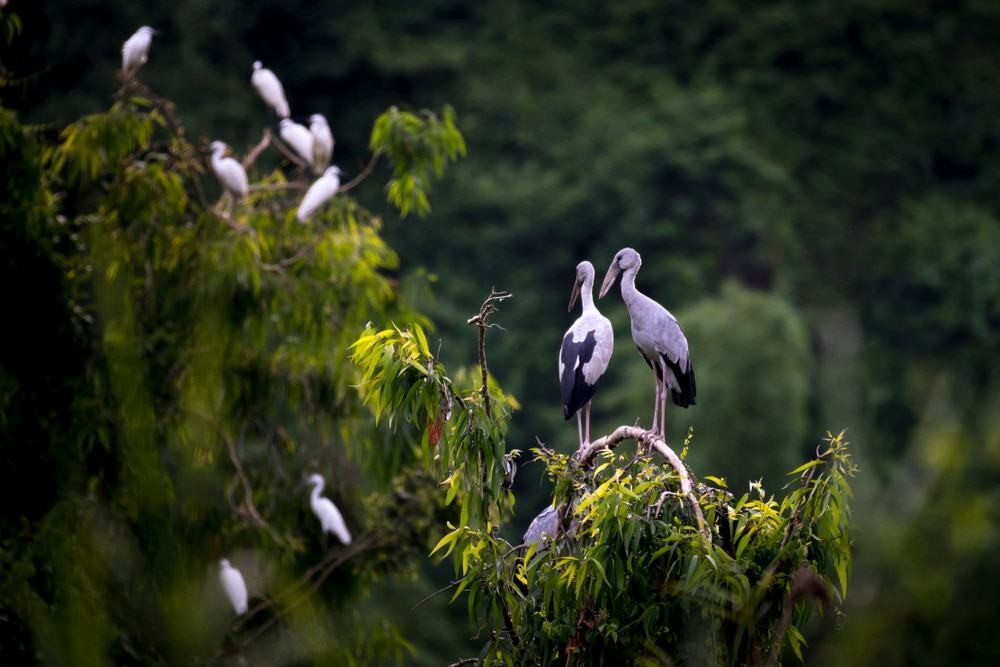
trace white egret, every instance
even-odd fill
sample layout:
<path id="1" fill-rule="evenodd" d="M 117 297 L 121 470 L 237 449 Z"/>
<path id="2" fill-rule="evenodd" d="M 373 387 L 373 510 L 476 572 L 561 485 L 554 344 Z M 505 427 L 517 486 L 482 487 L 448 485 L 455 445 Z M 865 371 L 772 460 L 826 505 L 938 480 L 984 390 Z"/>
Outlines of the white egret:
<path id="1" fill-rule="evenodd" d="M 283 87 L 280 81 L 272 71 L 264 67 L 260 61 L 254 61 L 253 66 L 254 71 L 251 78 L 252 84 L 266 104 L 271 107 L 279 118 L 288 118 L 290 111 Z"/>
<path id="2" fill-rule="evenodd" d="M 314 140 L 313 145 L 312 163 L 315 173 L 322 173 L 329 164 L 332 157 L 334 145 L 334 139 L 329 126 L 324 116 L 320 114 L 314 114 L 309 117 L 310 123 L 309 128 Z"/>
<path id="3" fill-rule="evenodd" d="M 686 338 L 676 318 L 663 306 L 638 291 L 635 285 L 635 277 L 641 265 L 641 256 L 633 248 L 625 247 L 616 254 L 602 284 L 599 297 L 604 297 L 621 274 L 621 293 L 630 316 L 632 338 L 643 358 L 653 370 L 656 387 L 652 431 L 665 438 L 666 423 L 665 418 L 667 392 L 669 388 L 674 404 L 684 408 L 695 403 L 696 388 L 695 377 Z"/>
<path id="4" fill-rule="evenodd" d="M 300 157 L 309 165 L 313 165 L 313 147 L 314 141 L 313 136 L 309 129 L 304 126 L 289 119 L 285 118 L 280 121 L 280 126 L 279 133 L 283 141 L 289 145 L 299 157 Z"/>
<path id="5" fill-rule="evenodd" d="M 323 175 L 312 184 L 306 193 L 298 209 L 297 217 L 300 222 L 306 222 L 315 212 L 319 208 L 336 194 L 340 186 L 340 170 L 336 165 L 327 168 Z"/>
<path id="6" fill-rule="evenodd" d="M 237 615 L 241 615 L 246 613 L 248 608 L 248 593 L 244 579 L 240 571 L 231 565 L 227 559 L 221 559 L 220 564 L 220 580 L 225 592 Z"/>
<path id="7" fill-rule="evenodd" d="M 122 71 L 125 78 L 131 77 L 142 65 L 146 63 L 152 38 L 158 32 L 148 26 L 142 26 L 129 38 L 124 43 L 122 49 Z"/>
<path id="8" fill-rule="evenodd" d="M 324 488 L 325 482 L 322 476 L 318 474 L 312 474 L 306 482 L 314 487 L 311 493 L 311 507 L 314 513 L 319 518 L 323 533 L 332 532 L 344 544 L 350 544 L 352 539 L 341 513 L 331 500 L 320 495 Z"/>
<path id="9" fill-rule="evenodd" d="M 238 200 L 245 198 L 249 187 L 247 174 L 240 162 L 231 157 L 223 157 L 228 148 L 226 144 L 220 141 L 212 141 L 211 146 L 212 155 L 211 162 L 213 170 L 224 190 Z"/>

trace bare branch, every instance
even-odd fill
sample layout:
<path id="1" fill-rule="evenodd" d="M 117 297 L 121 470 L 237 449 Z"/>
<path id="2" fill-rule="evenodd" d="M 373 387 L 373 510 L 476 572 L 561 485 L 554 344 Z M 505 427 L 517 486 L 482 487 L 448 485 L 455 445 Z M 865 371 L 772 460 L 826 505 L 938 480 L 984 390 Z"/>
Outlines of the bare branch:
<path id="1" fill-rule="evenodd" d="M 262 153 L 270 144 L 272 135 L 270 128 L 265 127 L 260 141 L 247 155 L 241 164 L 246 171 L 251 167 Z"/>
<path id="2" fill-rule="evenodd" d="M 460 667 L 464 665 L 474 664 L 478 664 L 480 662 L 479 658 L 464 658 L 450 664 L 446 667 Z"/>
<path id="3" fill-rule="evenodd" d="M 581 465 L 590 467 L 598 453 L 603 450 L 612 450 L 625 440 L 634 440 L 648 450 L 655 450 L 663 456 L 678 475 L 681 495 L 688 503 L 697 522 L 698 529 L 706 543 L 712 543 L 712 538 L 699 503 L 694 494 L 690 475 L 684 463 L 659 435 L 640 427 L 622 425 L 610 434 L 592 442 L 574 455 L 574 459 Z"/>
<path id="4" fill-rule="evenodd" d="M 339 188 L 338 192 L 346 192 L 360 185 L 372 172 L 382 154 L 382 151 L 376 151 L 372 156 L 369 162 L 363 170 L 349 182 Z"/>
<path id="5" fill-rule="evenodd" d="M 277 149 L 290 161 L 305 172 L 310 174 L 310 165 L 307 163 L 290 149 L 276 136 L 272 135 L 272 142 Z"/>
<path id="6" fill-rule="evenodd" d="M 492 414 L 488 388 L 488 371 L 485 348 L 485 335 L 486 329 L 496 325 L 488 322 L 489 316 L 498 310 L 498 304 L 507 299 L 512 297 L 512 293 L 491 288 L 491 293 L 484 301 L 478 313 L 467 320 L 467 324 L 478 327 L 478 353 L 482 380 L 481 392 L 483 400 L 484 409 L 488 418 L 492 418 Z"/>

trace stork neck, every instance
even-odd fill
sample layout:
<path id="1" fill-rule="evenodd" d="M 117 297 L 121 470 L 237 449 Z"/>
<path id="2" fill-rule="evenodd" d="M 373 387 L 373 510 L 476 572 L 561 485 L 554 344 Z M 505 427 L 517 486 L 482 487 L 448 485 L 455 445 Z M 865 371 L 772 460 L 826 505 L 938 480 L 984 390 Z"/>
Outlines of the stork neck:
<path id="1" fill-rule="evenodd" d="M 621 279 L 621 294 L 627 306 L 632 305 L 640 294 L 635 285 L 635 277 L 638 270 L 634 268 L 630 268 L 625 271 Z"/>
<path id="2" fill-rule="evenodd" d="M 594 309 L 593 290 L 594 276 L 587 275 L 585 278 L 580 290 L 580 295 L 582 306 L 582 310 L 586 311 Z"/>
<path id="3" fill-rule="evenodd" d="M 315 484 L 311 494 L 311 499 L 312 503 L 316 503 L 319 499 L 325 485 L 325 480 L 319 480 Z"/>

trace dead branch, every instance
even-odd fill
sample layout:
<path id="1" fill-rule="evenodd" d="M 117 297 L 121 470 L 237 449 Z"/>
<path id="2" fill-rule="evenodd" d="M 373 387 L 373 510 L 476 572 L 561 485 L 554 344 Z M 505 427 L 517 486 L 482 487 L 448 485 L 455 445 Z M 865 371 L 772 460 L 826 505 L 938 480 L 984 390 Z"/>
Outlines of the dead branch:
<path id="1" fill-rule="evenodd" d="M 485 348 L 485 333 L 487 328 L 497 327 L 502 329 L 498 324 L 488 322 L 489 316 L 498 310 L 497 304 L 512 297 L 512 293 L 491 288 L 491 293 L 484 301 L 478 313 L 467 320 L 467 324 L 478 327 L 478 354 L 482 381 L 481 392 L 483 399 L 484 409 L 488 418 L 492 418 L 488 387 L 488 371 Z"/>
<path id="2" fill-rule="evenodd" d="M 272 142 L 277 149 L 282 153 L 284 157 L 301 169 L 306 173 L 311 173 L 310 165 L 309 165 L 284 144 L 277 136 L 272 135 Z"/>
<path id="3" fill-rule="evenodd" d="M 694 494 L 690 475 L 684 463 L 659 435 L 640 427 L 622 425 L 610 434 L 592 442 L 574 455 L 574 459 L 582 466 L 591 466 L 598 452 L 605 450 L 612 450 L 625 440 L 634 440 L 648 450 L 655 450 L 665 458 L 678 476 L 680 485 L 680 494 L 687 501 L 696 520 L 698 529 L 706 543 L 712 543 L 712 538 L 699 503 Z"/>

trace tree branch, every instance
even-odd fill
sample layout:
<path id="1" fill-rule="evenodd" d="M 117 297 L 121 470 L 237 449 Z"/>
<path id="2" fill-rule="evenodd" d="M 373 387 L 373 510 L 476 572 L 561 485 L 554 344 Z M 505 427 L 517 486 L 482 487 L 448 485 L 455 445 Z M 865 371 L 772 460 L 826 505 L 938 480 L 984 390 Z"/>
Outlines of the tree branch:
<path id="1" fill-rule="evenodd" d="M 346 192 L 360 185 L 372 172 L 382 154 L 381 150 L 374 153 L 373 154 L 369 162 L 363 170 L 349 182 L 339 188 L 338 192 Z"/>
<path id="2" fill-rule="evenodd" d="M 706 543 L 711 544 L 712 538 L 699 503 L 693 492 L 693 487 L 690 475 L 684 463 L 659 435 L 640 427 L 622 425 L 610 434 L 592 442 L 574 455 L 574 459 L 582 466 L 591 466 L 597 454 L 603 450 L 612 450 L 625 440 L 633 440 L 650 450 L 654 450 L 663 456 L 678 475 L 681 495 L 688 503 L 697 523 L 698 529 Z"/>
<path id="3" fill-rule="evenodd" d="M 481 372 L 481 392 L 483 400 L 484 409 L 488 418 L 492 418 L 492 414 L 488 388 L 488 371 L 485 348 L 485 332 L 487 328 L 499 326 L 488 322 L 489 316 L 498 310 L 497 304 L 513 296 L 510 292 L 496 290 L 491 287 L 491 293 L 484 301 L 478 313 L 467 320 L 467 324 L 478 327 L 478 354 Z"/>
<path id="4" fill-rule="evenodd" d="M 270 144 L 272 135 L 270 128 L 265 127 L 260 141 L 247 155 L 241 164 L 246 171 L 253 165 L 260 155 Z"/>

